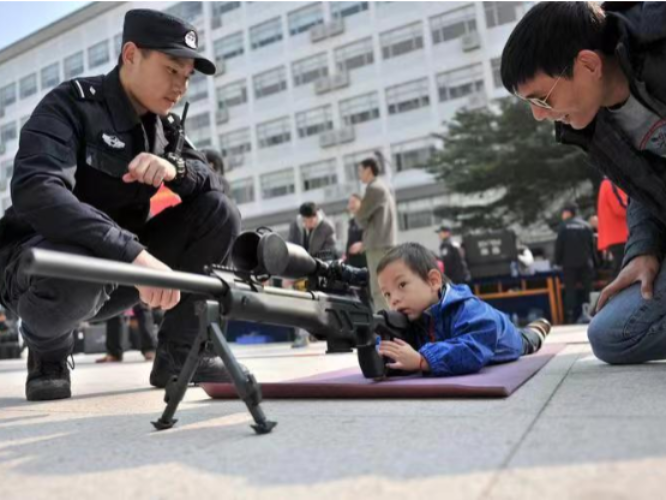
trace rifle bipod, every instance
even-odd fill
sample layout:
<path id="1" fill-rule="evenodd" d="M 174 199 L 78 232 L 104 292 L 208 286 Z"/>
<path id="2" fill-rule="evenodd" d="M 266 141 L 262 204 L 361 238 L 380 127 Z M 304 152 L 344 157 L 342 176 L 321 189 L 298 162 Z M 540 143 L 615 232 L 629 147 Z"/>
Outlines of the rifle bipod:
<path id="1" fill-rule="evenodd" d="M 211 341 L 217 354 L 222 360 L 233 382 L 239 397 L 244 401 L 255 422 L 251 427 L 259 434 L 268 434 L 278 423 L 267 420 L 260 405 L 262 399 L 260 387 L 255 378 L 252 374 L 243 370 L 233 354 L 225 337 L 226 329 L 226 320 L 221 320 L 219 313 L 219 304 L 214 301 L 202 301 L 197 304 L 197 313 L 199 317 L 199 332 L 195 341 L 178 376 L 174 376 L 166 386 L 165 397 L 166 408 L 159 420 L 152 422 L 157 431 L 171 428 L 178 420 L 173 418 L 177 409 L 185 394 L 198 365 L 200 357 L 205 349 L 207 342 Z"/>

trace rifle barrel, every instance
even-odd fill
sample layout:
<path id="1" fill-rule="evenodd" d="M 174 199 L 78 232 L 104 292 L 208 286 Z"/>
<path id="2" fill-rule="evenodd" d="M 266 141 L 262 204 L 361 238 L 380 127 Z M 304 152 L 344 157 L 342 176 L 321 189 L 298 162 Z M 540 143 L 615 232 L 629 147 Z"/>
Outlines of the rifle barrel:
<path id="1" fill-rule="evenodd" d="M 26 269 L 29 274 L 96 283 L 115 283 L 128 286 L 148 286 L 169 289 L 177 289 L 186 292 L 219 296 L 225 293 L 229 287 L 220 279 L 208 276 L 169 270 L 163 271 L 125 263 L 92 257 L 82 256 L 42 249 L 30 249 L 25 257 Z"/>

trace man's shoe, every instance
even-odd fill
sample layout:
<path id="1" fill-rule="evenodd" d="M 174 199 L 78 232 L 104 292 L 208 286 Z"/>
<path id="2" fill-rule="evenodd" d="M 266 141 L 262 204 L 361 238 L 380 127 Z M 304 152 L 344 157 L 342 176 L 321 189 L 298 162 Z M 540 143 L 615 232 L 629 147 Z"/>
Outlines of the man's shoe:
<path id="1" fill-rule="evenodd" d="M 155 387 L 160 388 L 165 388 L 170 379 L 174 376 L 178 376 L 183 366 L 192 346 L 170 342 L 166 342 L 158 341 L 158 343 L 152 370 L 150 376 L 150 384 Z M 221 359 L 208 348 L 201 355 L 198 366 L 191 380 L 192 383 L 199 383 L 208 382 L 227 383 L 231 382 L 231 378 Z M 241 365 L 244 370 L 246 369 Z"/>
<path id="2" fill-rule="evenodd" d="M 96 360 L 95 363 L 118 363 L 124 361 L 120 358 L 110 354 L 106 354 L 105 356 Z"/>
<path id="3" fill-rule="evenodd" d="M 40 401 L 71 398 L 71 388 L 70 373 L 67 363 L 67 355 L 55 361 L 51 359 L 46 359 L 42 356 L 29 350 L 27 366 L 28 368 L 28 375 L 26 385 L 26 397 L 28 401 Z"/>
<path id="4" fill-rule="evenodd" d="M 294 340 L 291 345 L 292 348 L 303 348 L 308 346 L 310 342 L 309 337 L 309 332 L 303 330 L 298 331 Z"/>

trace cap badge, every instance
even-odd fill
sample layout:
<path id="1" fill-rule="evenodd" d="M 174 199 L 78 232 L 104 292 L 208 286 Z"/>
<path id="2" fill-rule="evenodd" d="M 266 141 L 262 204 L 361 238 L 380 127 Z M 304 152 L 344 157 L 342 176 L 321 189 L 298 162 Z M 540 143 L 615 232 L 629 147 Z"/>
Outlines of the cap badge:
<path id="1" fill-rule="evenodd" d="M 194 31 L 190 31 L 186 33 L 184 41 L 187 46 L 193 49 L 197 49 L 197 36 L 195 32 Z"/>

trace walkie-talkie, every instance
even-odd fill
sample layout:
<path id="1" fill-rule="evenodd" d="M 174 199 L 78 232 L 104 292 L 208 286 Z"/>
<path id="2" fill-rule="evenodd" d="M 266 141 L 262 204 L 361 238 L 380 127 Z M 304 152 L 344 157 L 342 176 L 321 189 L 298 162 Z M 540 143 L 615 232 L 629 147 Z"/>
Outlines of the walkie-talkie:
<path id="1" fill-rule="evenodd" d="M 182 179 L 186 173 L 186 166 L 185 161 L 182 157 L 182 153 L 186 138 L 184 129 L 184 125 L 187 115 L 189 107 L 189 102 L 185 102 L 183 112 L 179 124 L 175 146 L 172 151 L 166 152 L 165 159 L 175 166 L 176 172 L 175 180 Z"/>

